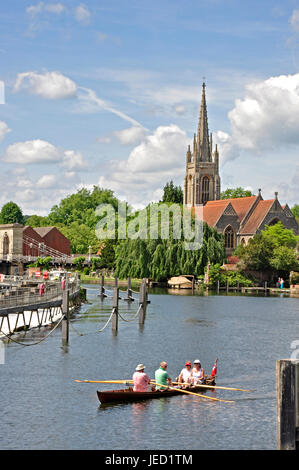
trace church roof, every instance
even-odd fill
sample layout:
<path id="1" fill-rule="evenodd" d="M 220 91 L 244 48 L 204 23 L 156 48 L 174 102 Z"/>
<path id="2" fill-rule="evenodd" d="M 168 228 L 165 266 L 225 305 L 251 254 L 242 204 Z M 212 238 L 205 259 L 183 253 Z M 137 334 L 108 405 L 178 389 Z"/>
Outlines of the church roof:
<path id="1" fill-rule="evenodd" d="M 203 207 L 203 219 L 209 226 L 213 226 L 215 225 L 225 209 L 229 203 L 228 200 L 218 200 L 216 201 L 210 201 L 204 206 Z"/>
<path id="2" fill-rule="evenodd" d="M 207 202 L 203 209 L 203 218 L 210 226 L 214 226 L 220 217 L 227 206 L 231 204 L 241 222 L 256 201 L 258 196 L 249 196 L 251 197 L 235 198 L 227 199 L 212 201 Z"/>
<path id="3" fill-rule="evenodd" d="M 256 233 L 256 232 L 264 219 L 267 213 L 273 204 L 275 200 L 271 198 L 271 200 L 260 200 L 253 212 L 250 216 L 243 228 L 242 228 L 240 233 L 245 234 L 249 234 Z"/>

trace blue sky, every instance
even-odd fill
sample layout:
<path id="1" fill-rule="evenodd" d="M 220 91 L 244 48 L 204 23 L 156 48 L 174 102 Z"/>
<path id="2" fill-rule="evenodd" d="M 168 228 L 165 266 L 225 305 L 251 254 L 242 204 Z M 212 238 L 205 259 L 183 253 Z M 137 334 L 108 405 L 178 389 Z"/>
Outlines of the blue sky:
<path id="1" fill-rule="evenodd" d="M 171 179 L 183 186 L 186 148 L 197 128 L 203 76 L 206 81 L 209 127 L 220 150 L 222 189 L 239 186 L 249 187 L 255 192 L 261 187 L 264 198 L 271 198 L 278 190 L 280 202 L 298 203 L 299 168 L 298 163 L 299 137 L 299 0 L 258 1 L 236 0 L 93 1 L 55 0 L 39 1 L 12 0 L 0 3 L 0 82 L 5 88 L 5 103 L 0 105 L 0 206 L 11 199 L 17 202 L 25 214 L 47 214 L 50 208 L 62 198 L 83 186 L 91 187 L 95 184 L 113 189 L 117 196 L 138 207 L 160 197 L 163 186 Z"/>

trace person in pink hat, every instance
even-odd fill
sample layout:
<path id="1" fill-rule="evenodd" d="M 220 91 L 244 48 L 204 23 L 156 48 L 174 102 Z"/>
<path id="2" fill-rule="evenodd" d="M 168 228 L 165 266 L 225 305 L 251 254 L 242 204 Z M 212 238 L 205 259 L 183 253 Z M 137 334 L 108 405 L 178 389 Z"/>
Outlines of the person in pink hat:
<path id="1" fill-rule="evenodd" d="M 132 378 L 133 382 L 133 391 L 136 392 L 143 392 L 147 391 L 147 388 L 150 382 L 150 378 L 144 371 L 145 367 L 143 364 L 139 364 L 136 368 Z"/>

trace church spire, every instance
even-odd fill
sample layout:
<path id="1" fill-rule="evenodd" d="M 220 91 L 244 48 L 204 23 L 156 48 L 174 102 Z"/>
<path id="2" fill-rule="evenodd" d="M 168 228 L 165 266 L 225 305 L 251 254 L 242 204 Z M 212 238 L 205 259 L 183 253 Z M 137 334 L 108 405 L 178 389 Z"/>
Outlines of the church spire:
<path id="1" fill-rule="evenodd" d="M 202 88 L 202 94 L 200 112 L 198 127 L 198 141 L 200 161 L 211 161 L 211 154 L 209 142 L 209 133 L 208 126 L 207 109 L 205 91 L 205 81 L 203 81 Z"/>

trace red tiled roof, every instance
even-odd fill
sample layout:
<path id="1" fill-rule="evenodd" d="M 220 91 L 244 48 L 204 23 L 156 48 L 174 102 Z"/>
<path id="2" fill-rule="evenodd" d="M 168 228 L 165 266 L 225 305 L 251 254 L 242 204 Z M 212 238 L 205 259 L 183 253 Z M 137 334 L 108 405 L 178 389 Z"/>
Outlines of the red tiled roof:
<path id="1" fill-rule="evenodd" d="M 242 229 L 240 233 L 245 234 L 249 234 L 256 233 L 256 232 L 266 215 L 268 211 L 274 202 L 275 200 L 273 199 L 271 200 L 263 200 L 259 201 L 259 202 L 251 215 Z"/>
<path id="2" fill-rule="evenodd" d="M 208 201 L 203 209 L 203 215 L 204 221 L 208 223 L 209 226 L 214 226 L 223 212 L 226 207 L 230 202 L 237 214 L 240 221 L 241 222 L 257 199 L 257 196 L 251 196 L 249 197 L 237 198 L 225 199 L 213 201 Z"/>
<path id="3" fill-rule="evenodd" d="M 227 200 L 220 200 L 218 201 L 209 201 L 203 208 L 203 219 L 209 226 L 213 226 L 215 225 L 225 209 L 229 203 L 229 201 Z"/>

